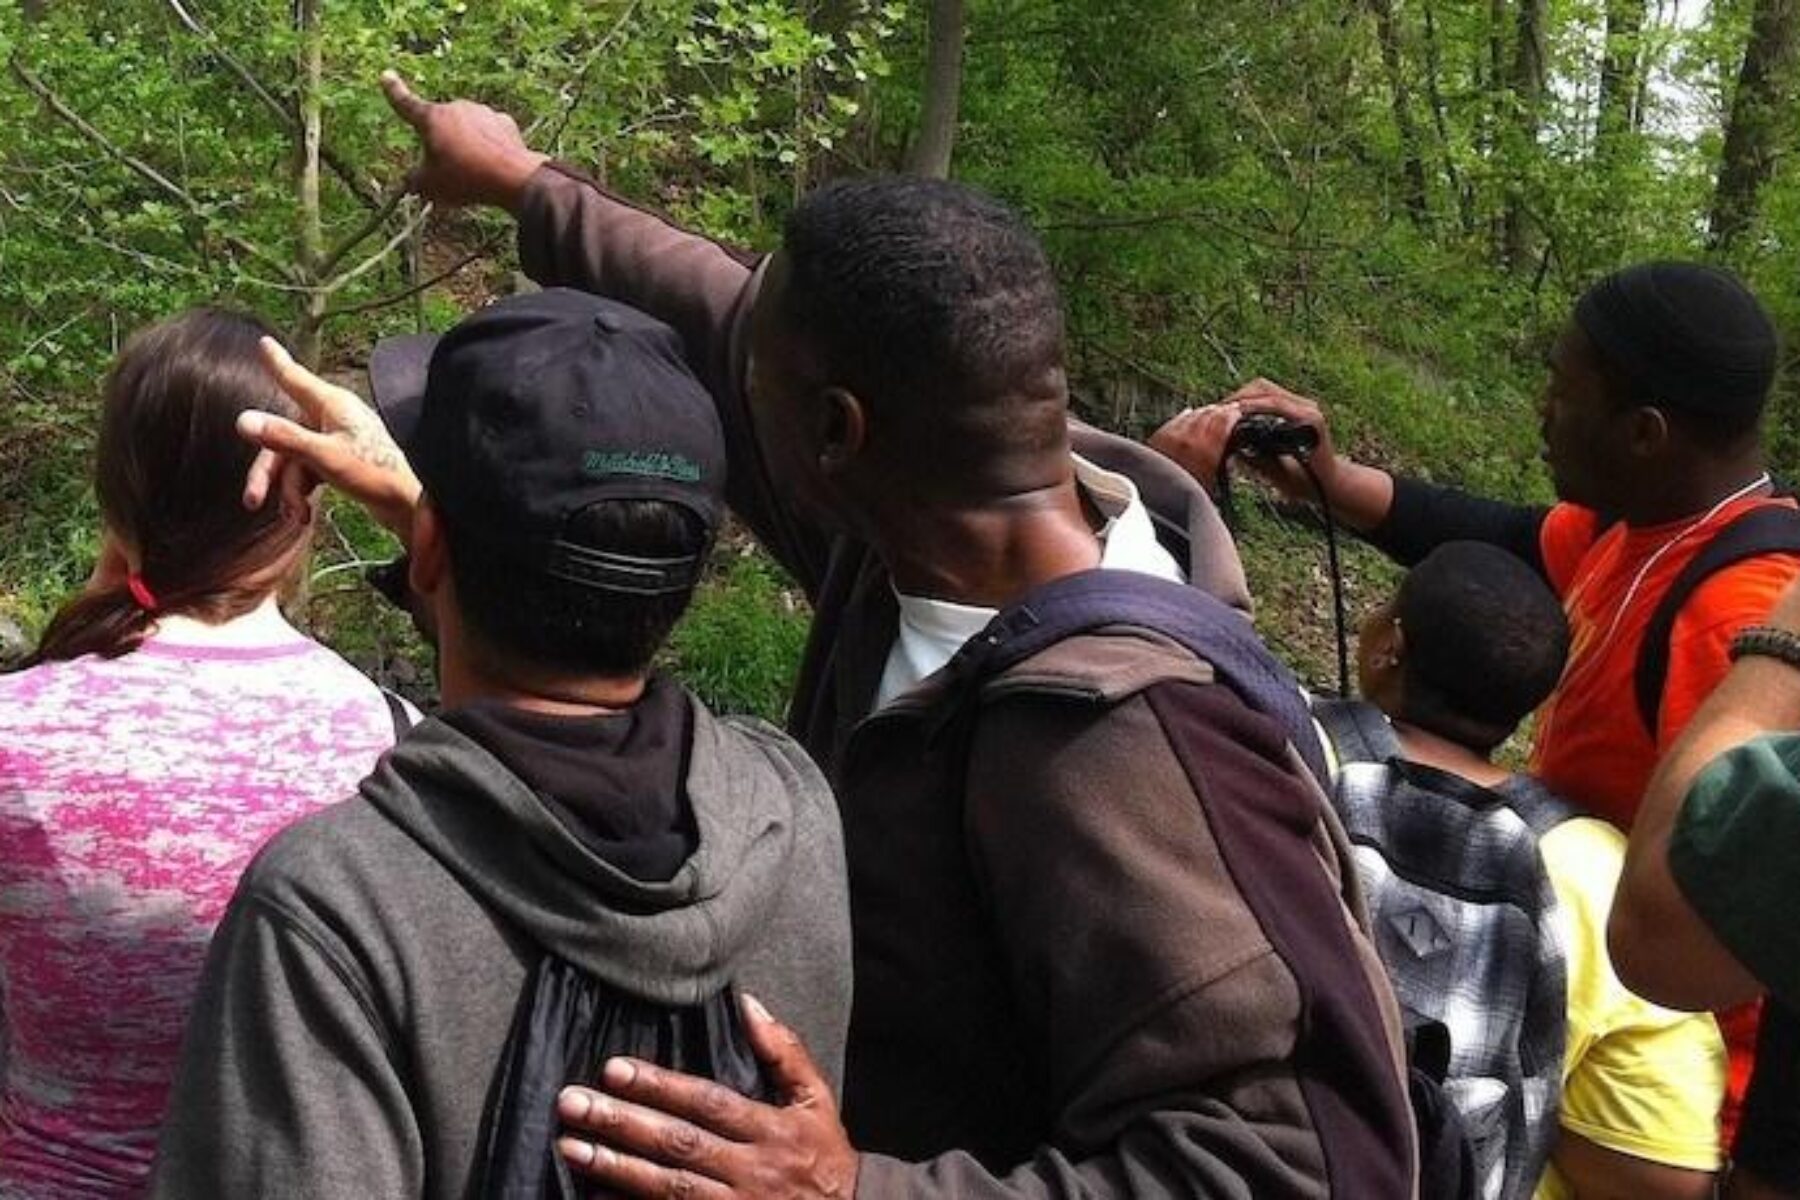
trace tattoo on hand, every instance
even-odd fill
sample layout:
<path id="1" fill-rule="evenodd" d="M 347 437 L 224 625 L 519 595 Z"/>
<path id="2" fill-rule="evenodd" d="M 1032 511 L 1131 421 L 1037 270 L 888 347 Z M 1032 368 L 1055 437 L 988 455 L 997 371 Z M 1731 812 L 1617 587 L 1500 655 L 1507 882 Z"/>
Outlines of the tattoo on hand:
<path id="1" fill-rule="evenodd" d="M 404 458 L 384 429 L 378 425 L 361 425 L 350 431 L 351 451 L 356 458 L 385 472 L 401 470 L 406 464 Z"/>

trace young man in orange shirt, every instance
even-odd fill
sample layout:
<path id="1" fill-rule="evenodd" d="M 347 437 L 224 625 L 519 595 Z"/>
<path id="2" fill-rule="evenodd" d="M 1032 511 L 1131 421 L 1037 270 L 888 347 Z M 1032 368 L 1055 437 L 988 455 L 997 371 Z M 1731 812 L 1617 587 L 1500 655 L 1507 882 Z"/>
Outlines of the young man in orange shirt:
<path id="1" fill-rule="evenodd" d="M 1656 261 L 1602 278 L 1582 296 L 1548 358 L 1549 376 L 1541 401 L 1543 452 L 1560 503 L 1545 509 L 1490 501 L 1336 456 L 1318 403 L 1257 379 L 1219 405 L 1180 414 L 1157 432 L 1151 443 L 1210 484 L 1232 427 L 1247 412 L 1270 412 L 1317 427 L 1321 442 L 1310 463 L 1335 517 L 1408 566 L 1444 542 L 1467 539 L 1494 543 L 1521 557 L 1547 579 L 1562 601 L 1574 635 L 1568 668 L 1537 720 L 1530 768 L 1556 793 L 1629 831 L 1654 764 L 1728 670 L 1727 644 L 1739 630 L 1760 620 L 1800 570 L 1800 555 L 1775 553 L 1748 558 L 1713 573 L 1683 604 L 1668 637 L 1667 672 L 1653 729 L 1647 728 L 1634 701 L 1639 652 L 1654 614 L 1682 570 L 1728 525 L 1756 507 L 1794 504 L 1776 495 L 1763 462 L 1760 421 L 1776 371 L 1777 341 L 1773 324 L 1755 297 L 1731 274 L 1696 264 Z M 1721 1020 L 1733 1053 L 1727 1129 L 1747 1078 L 1755 1037 L 1755 1011 L 1737 1010 Z M 1291 463 L 1247 460 L 1292 500 L 1313 501 L 1312 486 Z"/>

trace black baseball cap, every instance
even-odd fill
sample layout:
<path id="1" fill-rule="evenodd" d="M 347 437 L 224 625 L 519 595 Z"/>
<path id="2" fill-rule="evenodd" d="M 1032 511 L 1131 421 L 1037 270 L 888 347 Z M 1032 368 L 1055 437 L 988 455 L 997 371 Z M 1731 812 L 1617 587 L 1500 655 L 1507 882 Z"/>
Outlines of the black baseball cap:
<path id="1" fill-rule="evenodd" d="M 444 335 L 418 335 L 385 340 L 371 354 L 369 372 L 376 408 L 415 469 L 429 497 L 454 530 L 521 568 L 599 590 L 648 595 L 685 591 L 699 581 L 707 551 L 676 558 L 649 558 L 584 543 L 571 534 L 571 517 L 599 502 L 655 499 L 683 507 L 702 523 L 709 544 L 723 512 L 726 460 L 723 436 L 711 397 L 686 365 L 683 344 L 673 329 L 626 305 L 571 289 L 550 289 L 505 298 L 473 314 Z"/>

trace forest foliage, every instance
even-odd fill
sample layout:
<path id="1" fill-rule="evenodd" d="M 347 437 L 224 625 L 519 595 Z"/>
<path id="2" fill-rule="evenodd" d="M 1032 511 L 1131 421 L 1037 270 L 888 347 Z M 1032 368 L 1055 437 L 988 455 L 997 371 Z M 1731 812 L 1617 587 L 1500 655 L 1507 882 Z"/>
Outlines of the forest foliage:
<path id="1" fill-rule="evenodd" d="M 130 328 L 190 303 L 218 300 L 266 312 L 327 366 L 351 371 L 377 335 L 447 324 L 511 278 L 506 224 L 484 214 L 427 212 L 401 193 L 411 147 L 373 85 L 381 68 L 397 67 L 426 95 L 476 97 L 514 112 L 536 144 L 706 231 L 755 247 L 772 246 L 793 199 L 823 179 L 921 164 L 953 137 L 952 171 L 1024 210 L 1049 245 L 1066 293 L 1073 384 L 1084 416 L 1141 435 L 1179 405 L 1209 401 L 1261 373 L 1324 399 L 1345 442 L 1368 457 L 1515 496 L 1545 496 L 1533 407 L 1542 350 L 1580 288 L 1614 265 L 1658 255 L 1725 262 L 1745 274 L 1800 347 L 1800 174 L 1793 157 L 1797 0 L 833 0 L 0 0 L 0 569 L 0 613 L 31 627 L 85 572 L 94 539 L 83 465 L 98 373 Z M 1313 652 L 1298 615 L 1320 612 L 1318 571 L 1287 550 L 1311 536 L 1250 513 L 1246 545 L 1273 632 L 1306 660 Z M 788 647 L 800 615 L 772 604 L 767 573 L 731 565 L 721 602 L 769 609 L 764 626 L 713 622 L 704 659 L 745 641 Z M 1771 431 L 1777 464 L 1800 463 L 1800 416 L 1785 382 Z M 380 550 L 373 532 L 343 513 L 322 571 Z M 372 617 L 326 611 L 319 622 L 353 642 Z M 766 709 L 778 689 L 761 680 L 720 687 Z"/>

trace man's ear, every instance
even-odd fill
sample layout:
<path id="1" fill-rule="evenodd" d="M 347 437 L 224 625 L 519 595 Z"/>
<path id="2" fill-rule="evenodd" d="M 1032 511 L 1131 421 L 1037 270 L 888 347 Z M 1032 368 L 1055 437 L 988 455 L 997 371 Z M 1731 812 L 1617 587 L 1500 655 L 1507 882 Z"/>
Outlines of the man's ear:
<path id="1" fill-rule="evenodd" d="M 1653 458 L 1661 454 L 1670 443 L 1671 431 L 1667 415 L 1660 409 L 1645 405 L 1634 408 L 1629 414 L 1625 426 L 1627 432 L 1628 448 L 1635 458 Z"/>
<path id="2" fill-rule="evenodd" d="M 428 497 L 422 497 L 416 508 L 412 524 L 409 551 L 408 581 L 412 592 L 421 597 L 431 598 L 441 589 L 449 571 L 448 550 L 442 521 Z"/>
<path id="3" fill-rule="evenodd" d="M 853 393 L 843 387 L 831 386 L 819 392 L 818 428 L 819 466 L 822 474 L 829 476 L 840 474 L 864 452 L 868 431 L 868 416 L 863 402 Z"/>

